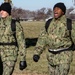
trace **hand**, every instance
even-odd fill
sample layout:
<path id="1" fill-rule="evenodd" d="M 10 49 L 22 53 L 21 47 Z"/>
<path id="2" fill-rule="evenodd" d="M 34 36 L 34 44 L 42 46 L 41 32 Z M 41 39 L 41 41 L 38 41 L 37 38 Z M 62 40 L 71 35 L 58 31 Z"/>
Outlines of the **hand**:
<path id="1" fill-rule="evenodd" d="M 20 61 L 19 68 L 21 70 L 25 69 L 27 66 L 27 65 L 26 61 Z"/>
<path id="2" fill-rule="evenodd" d="M 33 58 L 34 61 L 37 62 L 38 62 L 38 61 L 40 58 L 40 56 L 38 55 L 34 55 Z"/>

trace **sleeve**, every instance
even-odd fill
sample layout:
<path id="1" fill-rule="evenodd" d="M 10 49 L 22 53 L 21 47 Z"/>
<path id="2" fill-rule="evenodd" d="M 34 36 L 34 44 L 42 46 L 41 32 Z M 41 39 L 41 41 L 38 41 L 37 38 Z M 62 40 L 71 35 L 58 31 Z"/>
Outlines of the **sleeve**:
<path id="1" fill-rule="evenodd" d="M 74 43 L 75 45 L 75 22 L 73 20 L 72 23 L 72 27 L 71 36 Z"/>
<path id="2" fill-rule="evenodd" d="M 41 30 L 40 34 L 38 38 L 38 40 L 36 44 L 34 53 L 40 56 L 45 49 L 47 37 L 47 33 L 45 29 L 45 28 L 44 26 Z"/>
<path id="3" fill-rule="evenodd" d="M 17 23 L 16 26 L 16 34 L 18 46 L 19 52 L 18 52 L 20 60 L 21 61 L 25 61 L 26 59 L 26 49 L 25 38 L 24 34 L 23 29 L 20 23 Z"/>

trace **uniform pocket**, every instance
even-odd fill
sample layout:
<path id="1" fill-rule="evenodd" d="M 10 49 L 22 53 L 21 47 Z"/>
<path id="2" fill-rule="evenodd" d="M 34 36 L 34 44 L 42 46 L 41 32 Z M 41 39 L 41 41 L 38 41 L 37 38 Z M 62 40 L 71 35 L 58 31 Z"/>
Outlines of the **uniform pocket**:
<path id="1" fill-rule="evenodd" d="M 49 64 L 52 65 L 58 65 L 59 63 L 59 54 L 56 54 L 48 53 L 47 58 Z"/>
<path id="2" fill-rule="evenodd" d="M 18 51 L 16 47 L 15 46 L 13 47 L 12 45 L 11 47 L 7 48 L 9 47 L 4 47 L 1 51 L 1 56 L 3 61 L 10 60 L 16 60 L 17 59 Z"/>
<path id="3" fill-rule="evenodd" d="M 60 56 L 60 61 L 61 65 L 63 63 L 71 63 L 73 58 L 73 52 L 71 51 L 65 51 L 61 53 Z"/>

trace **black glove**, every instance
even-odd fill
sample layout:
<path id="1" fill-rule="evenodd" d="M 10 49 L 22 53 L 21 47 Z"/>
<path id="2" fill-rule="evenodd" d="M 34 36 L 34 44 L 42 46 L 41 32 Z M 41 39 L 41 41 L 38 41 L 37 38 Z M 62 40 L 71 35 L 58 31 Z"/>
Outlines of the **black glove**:
<path id="1" fill-rule="evenodd" d="M 38 61 L 40 58 L 40 56 L 36 55 L 34 55 L 33 58 L 34 61 L 37 62 L 38 62 Z"/>
<path id="2" fill-rule="evenodd" d="M 27 66 L 27 65 L 26 61 L 20 61 L 19 68 L 21 70 L 25 69 Z"/>

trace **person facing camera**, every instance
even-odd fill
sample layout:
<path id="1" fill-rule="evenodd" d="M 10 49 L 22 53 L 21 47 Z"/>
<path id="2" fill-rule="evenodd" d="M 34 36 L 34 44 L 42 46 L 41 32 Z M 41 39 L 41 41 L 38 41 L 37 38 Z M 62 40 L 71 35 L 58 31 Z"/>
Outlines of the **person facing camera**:
<path id="1" fill-rule="evenodd" d="M 0 22 L 0 56 L 2 61 L 3 67 L 3 74 L 1 75 L 12 75 L 15 65 L 18 55 L 20 59 L 19 65 L 19 69 L 22 70 L 26 68 L 27 67 L 26 58 L 26 54 L 25 39 L 23 29 L 20 23 L 12 19 L 11 12 L 12 8 L 10 4 L 11 3 L 5 2 L 1 4 L 0 9 L 0 13 L 1 17 Z"/>
<path id="2" fill-rule="evenodd" d="M 49 75 L 68 75 L 70 69 L 70 65 L 72 61 L 73 57 L 72 59 L 73 55 L 73 47 L 75 43 L 75 22 L 74 22 L 70 19 L 67 18 L 65 14 L 66 12 L 66 5 L 65 7 L 64 3 L 60 2 L 58 3 L 56 3 L 53 8 L 53 13 L 54 15 L 52 19 L 50 19 L 46 22 L 47 28 L 46 26 L 42 28 L 41 32 L 38 39 L 37 43 L 35 47 L 34 55 L 33 56 L 33 60 L 36 62 L 38 62 L 39 58 L 40 60 L 40 55 L 42 54 L 45 49 L 46 46 L 48 48 L 47 55 L 48 65 Z"/>

